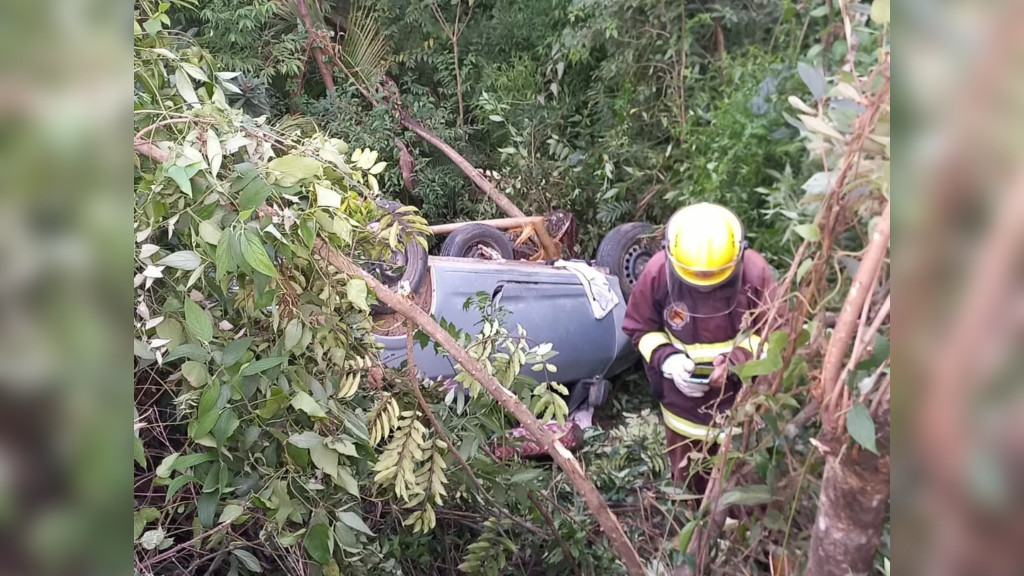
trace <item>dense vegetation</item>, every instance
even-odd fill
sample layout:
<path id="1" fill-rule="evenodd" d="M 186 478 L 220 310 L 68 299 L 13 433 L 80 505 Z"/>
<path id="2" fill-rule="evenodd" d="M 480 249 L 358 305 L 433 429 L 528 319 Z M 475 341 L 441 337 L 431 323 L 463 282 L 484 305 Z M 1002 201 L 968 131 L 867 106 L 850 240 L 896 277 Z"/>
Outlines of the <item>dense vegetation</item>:
<path id="1" fill-rule="evenodd" d="M 786 427 L 803 406 L 831 391 L 818 375 L 826 353 L 825 319 L 843 304 L 845 291 L 888 195 L 888 3 L 734 1 L 678 3 L 626 0 L 304 2 L 259 0 L 135 1 L 135 547 L 138 573 L 313 574 L 551 573 L 614 574 L 623 568 L 565 474 L 551 464 L 494 459 L 490 445 L 516 422 L 465 373 L 458 379 L 472 392 L 468 399 L 378 365 L 369 311 L 378 299 L 363 280 L 333 270 L 318 255 L 334 249 L 358 262 L 379 261 L 405 242 L 431 243 L 423 224 L 500 215 L 448 158 L 403 128 L 394 109 L 398 105 L 467 158 L 527 214 L 565 208 L 579 220 L 578 251 L 590 256 L 604 232 L 619 223 L 641 219 L 661 224 L 675 208 L 692 201 L 713 200 L 734 208 L 747 225 L 752 244 L 788 275 L 794 318 L 768 358 L 743 376 L 775 374 L 772 385 L 754 392 L 736 417 L 750 432 L 728 458 L 700 459 L 694 465 L 728 467 L 737 479 L 722 496 L 723 503 L 761 506 L 716 545 L 690 543 L 715 516 L 667 480 L 662 427 L 639 374 L 624 376 L 579 457 L 653 574 L 686 564 L 718 573 L 796 573 L 807 557 L 826 462 L 819 436 L 875 453 L 889 446 L 875 446 L 876 391 L 888 393 L 888 321 L 851 358 L 838 398 L 799 426 Z M 565 418 L 564 390 L 546 369 L 558 351 L 503 328 L 502 309 L 481 298 L 479 334 L 457 334 L 459 341 L 540 418 Z M 874 318 L 888 293 L 886 271 L 863 311 Z M 538 365 L 538 382 L 517 375 L 522 365 Z M 380 197 L 412 206 L 395 212 L 380 207 Z M 876 565 L 888 572 L 886 535 Z"/>

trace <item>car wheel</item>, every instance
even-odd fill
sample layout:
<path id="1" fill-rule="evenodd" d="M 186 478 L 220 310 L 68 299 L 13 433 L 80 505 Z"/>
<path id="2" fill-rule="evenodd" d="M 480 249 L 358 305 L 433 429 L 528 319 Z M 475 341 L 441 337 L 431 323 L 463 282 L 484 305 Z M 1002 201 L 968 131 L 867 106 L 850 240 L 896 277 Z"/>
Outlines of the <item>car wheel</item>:
<path id="1" fill-rule="evenodd" d="M 428 256 L 426 251 L 416 240 L 410 240 L 402 250 L 394 250 L 388 259 L 382 263 L 369 265 L 363 267 L 390 289 L 396 290 L 405 283 L 411 293 L 416 293 L 422 284 L 426 276 L 428 268 Z M 400 203 L 389 201 L 380 201 L 377 205 L 391 213 L 402 207 Z M 372 314 L 388 314 L 394 311 L 381 302 L 371 307 Z"/>
<path id="2" fill-rule="evenodd" d="M 440 252 L 441 256 L 463 258 L 494 259 L 498 257 L 507 260 L 514 259 L 513 245 L 503 232 L 494 227 L 478 223 L 473 223 L 458 228 L 449 234 L 442 246 Z"/>
<path id="3" fill-rule="evenodd" d="M 598 248 L 595 263 L 599 266 L 606 268 L 619 279 L 620 287 L 623 296 L 628 299 L 633 287 L 651 258 L 658 248 L 658 241 L 653 235 L 654 227 L 648 223 L 636 222 L 621 225 L 611 230 L 602 240 Z"/>

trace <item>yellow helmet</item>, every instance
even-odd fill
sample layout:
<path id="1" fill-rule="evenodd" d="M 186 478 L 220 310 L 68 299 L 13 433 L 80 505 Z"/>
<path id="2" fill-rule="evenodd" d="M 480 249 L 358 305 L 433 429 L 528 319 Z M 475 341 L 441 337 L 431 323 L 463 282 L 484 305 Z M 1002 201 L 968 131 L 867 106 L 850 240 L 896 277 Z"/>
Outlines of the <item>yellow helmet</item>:
<path id="1" fill-rule="evenodd" d="M 701 203 L 681 208 L 669 219 L 666 229 L 667 253 L 676 273 L 687 283 L 702 287 L 710 287 L 720 284 L 730 278 L 741 258 L 745 244 L 743 227 L 738 217 L 730 210 L 717 204 Z"/>

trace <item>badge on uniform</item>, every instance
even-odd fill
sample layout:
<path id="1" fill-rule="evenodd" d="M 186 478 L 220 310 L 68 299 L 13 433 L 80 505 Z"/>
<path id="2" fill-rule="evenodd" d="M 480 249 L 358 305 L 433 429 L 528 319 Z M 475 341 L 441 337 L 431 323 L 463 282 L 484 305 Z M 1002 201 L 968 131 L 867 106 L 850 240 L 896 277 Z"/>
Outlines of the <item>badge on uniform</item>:
<path id="1" fill-rule="evenodd" d="M 664 319 L 667 325 L 673 329 L 678 330 L 685 326 L 689 320 L 689 313 L 686 304 L 682 302 L 672 302 L 666 309 L 664 313 Z"/>

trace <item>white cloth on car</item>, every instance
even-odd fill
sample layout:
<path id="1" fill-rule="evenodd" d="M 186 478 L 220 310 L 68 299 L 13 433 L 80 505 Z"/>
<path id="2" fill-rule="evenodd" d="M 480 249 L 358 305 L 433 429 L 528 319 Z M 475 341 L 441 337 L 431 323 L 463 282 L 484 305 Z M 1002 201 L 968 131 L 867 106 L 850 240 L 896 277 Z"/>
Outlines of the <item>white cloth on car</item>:
<path id="1" fill-rule="evenodd" d="M 619 302 L 619 298 L 609 284 L 607 277 L 602 273 L 584 262 L 576 261 L 558 260 L 552 265 L 557 268 L 562 268 L 573 272 L 579 279 L 584 289 L 591 306 L 594 318 L 599 320 L 605 317 Z"/>

